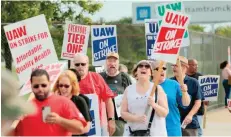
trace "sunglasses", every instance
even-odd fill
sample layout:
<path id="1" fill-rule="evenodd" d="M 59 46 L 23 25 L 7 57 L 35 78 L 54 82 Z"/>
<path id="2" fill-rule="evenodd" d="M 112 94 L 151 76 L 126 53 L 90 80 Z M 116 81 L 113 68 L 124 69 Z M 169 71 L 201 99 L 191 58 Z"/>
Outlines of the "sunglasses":
<path id="1" fill-rule="evenodd" d="M 64 88 L 69 88 L 70 86 L 71 85 L 63 84 L 59 84 L 59 86 L 58 84 L 59 88 L 66 87 Z"/>
<path id="2" fill-rule="evenodd" d="M 47 86 L 47 84 L 37 84 L 32 87 L 36 89 L 39 88 L 40 85 L 42 88 L 46 88 Z"/>
<path id="3" fill-rule="evenodd" d="M 166 67 L 162 67 L 163 70 L 165 71 L 167 68 Z M 157 71 L 160 69 L 158 68 L 153 69 Z"/>
<path id="4" fill-rule="evenodd" d="M 170 65 L 173 67 L 179 67 L 176 65 Z"/>
<path id="5" fill-rule="evenodd" d="M 81 65 L 81 66 L 85 66 L 87 64 L 85 63 L 75 63 L 75 66 L 78 67 Z"/>
<path id="6" fill-rule="evenodd" d="M 147 69 L 151 68 L 150 67 L 150 65 L 144 65 L 140 64 L 139 66 L 138 64 L 138 68 L 142 68 L 145 67 Z"/>

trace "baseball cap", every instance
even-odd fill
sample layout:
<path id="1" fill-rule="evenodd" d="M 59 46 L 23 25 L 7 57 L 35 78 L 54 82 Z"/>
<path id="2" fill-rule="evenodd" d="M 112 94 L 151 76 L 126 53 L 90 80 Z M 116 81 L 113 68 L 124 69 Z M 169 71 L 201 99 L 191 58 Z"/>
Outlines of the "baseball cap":
<path id="1" fill-rule="evenodd" d="M 107 59 L 111 57 L 113 57 L 117 59 L 119 59 L 119 57 L 118 53 L 114 52 L 111 52 L 107 54 Z"/>

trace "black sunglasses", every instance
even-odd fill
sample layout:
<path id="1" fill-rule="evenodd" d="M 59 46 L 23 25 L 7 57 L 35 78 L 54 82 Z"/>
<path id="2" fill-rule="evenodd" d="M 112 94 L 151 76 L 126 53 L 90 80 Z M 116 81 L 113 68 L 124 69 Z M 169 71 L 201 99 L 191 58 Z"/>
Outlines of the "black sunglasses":
<path id="1" fill-rule="evenodd" d="M 151 68 L 150 67 L 150 65 L 145 65 L 142 64 L 138 65 L 138 68 L 142 68 L 145 67 L 147 69 Z"/>
<path id="2" fill-rule="evenodd" d="M 47 84 L 37 84 L 32 87 L 37 89 L 38 88 L 39 88 L 40 85 L 42 88 L 46 88 L 47 86 Z"/>
<path id="3" fill-rule="evenodd" d="M 85 63 L 75 63 L 75 66 L 78 67 L 81 65 L 81 66 L 85 66 L 87 64 Z"/>
<path id="4" fill-rule="evenodd" d="M 60 84 L 58 85 L 61 89 L 62 87 L 69 88 L 70 86 L 71 85 L 64 84 Z"/>
<path id="5" fill-rule="evenodd" d="M 163 70 L 165 71 L 167 68 L 166 67 L 162 67 Z M 157 71 L 160 69 L 158 68 L 153 69 Z"/>

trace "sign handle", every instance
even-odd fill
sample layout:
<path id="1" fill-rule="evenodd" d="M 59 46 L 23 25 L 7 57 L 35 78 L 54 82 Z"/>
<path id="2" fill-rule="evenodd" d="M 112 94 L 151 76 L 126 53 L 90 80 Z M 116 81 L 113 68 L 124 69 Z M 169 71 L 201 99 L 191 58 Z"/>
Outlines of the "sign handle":
<path id="1" fill-rule="evenodd" d="M 17 126 L 19 122 L 19 120 L 16 120 L 12 123 L 11 128 L 15 129 Z M 33 99 L 34 97 L 34 93 L 30 93 L 30 95 L 27 101 L 29 101 Z"/>
<path id="2" fill-rule="evenodd" d="M 177 80 L 180 84 L 182 87 L 184 84 L 183 80 L 182 71 L 181 64 L 179 59 L 177 59 L 177 64 L 179 71 L 179 76 L 175 78 L 177 79 Z M 183 91 L 184 93 L 188 91 Z"/>
<path id="3" fill-rule="evenodd" d="M 202 104 L 204 105 L 204 111 L 203 124 L 203 129 L 207 128 L 206 127 L 206 123 L 207 115 L 207 105 Z"/>
<path id="4" fill-rule="evenodd" d="M 150 94 L 150 97 L 153 97 L 156 89 L 159 84 L 159 80 L 161 73 L 163 69 L 162 70 L 164 62 L 162 61 L 160 61 L 159 68 L 157 72 L 155 74 L 153 71 L 153 73 L 155 76 L 153 80 L 154 84 L 152 88 L 152 90 Z M 152 109 L 153 108 L 149 105 L 148 104 L 145 110 L 145 114 L 147 115 L 151 114 Z"/>

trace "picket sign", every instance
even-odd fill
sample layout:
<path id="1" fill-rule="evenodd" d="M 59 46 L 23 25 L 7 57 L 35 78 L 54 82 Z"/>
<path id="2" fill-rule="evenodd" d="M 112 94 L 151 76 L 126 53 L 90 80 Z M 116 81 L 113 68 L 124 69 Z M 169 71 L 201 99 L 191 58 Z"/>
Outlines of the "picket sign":
<path id="1" fill-rule="evenodd" d="M 90 100 L 90 114 L 92 119 L 90 131 L 88 132 L 88 136 L 101 136 L 100 118 L 98 117 L 100 117 L 99 112 L 99 105 L 98 98 L 96 94 L 85 94 Z"/>
<path id="2" fill-rule="evenodd" d="M 21 83 L 24 83 L 28 78 L 33 70 L 52 63 L 58 62 L 58 60 L 52 39 L 49 30 L 46 20 L 45 15 L 44 14 L 37 16 L 33 17 L 14 23 L 4 26 L 4 29 L 10 50 L 15 64 L 16 69 L 16 73 Z"/>
<path id="3" fill-rule="evenodd" d="M 113 52 L 118 53 L 117 38 L 117 36 L 116 25 L 92 25 L 91 27 L 91 31 L 92 49 L 92 65 L 95 66 L 101 66 L 105 64 L 107 54 L 111 52 Z"/>
<path id="4" fill-rule="evenodd" d="M 68 23 L 65 27 L 65 29 L 63 43 L 62 49 L 61 56 L 62 59 L 66 59 L 71 60 L 74 56 L 76 53 L 80 53 L 87 54 L 88 42 L 90 31 L 90 27 L 91 26 Z"/>
<path id="5" fill-rule="evenodd" d="M 157 19 L 145 19 L 145 33 L 146 49 L 146 54 L 148 58 L 148 59 L 152 59 L 152 55 L 151 55 L 153 51 L 153 49 L 158 33 L 159 30 L 158 21 Z"/>
<path id="6" fill-rule="evenodd" d="M 162 18 L 164 15 L 166 11 L 166 10 L 179 11 L 183 13 L 184 13 L 184 6 L 183 2 L 179 1 L 175 1 L 177 2 L 171 2 L 156 4 L 155 7 L 156 15 L 157 13 L 157 18 L 159 19 L 163 19 Z M 186 30 L 184 34 L 184 38 L 183 38 L 181 47 L 186 47 L 190 45 L 189 33 L 187 27 Z M 162 20 L 161 20 L 158 22 L 159 26 L 161 26 Z"/>

